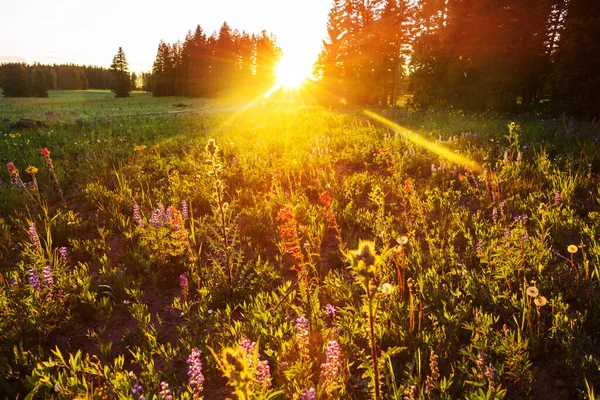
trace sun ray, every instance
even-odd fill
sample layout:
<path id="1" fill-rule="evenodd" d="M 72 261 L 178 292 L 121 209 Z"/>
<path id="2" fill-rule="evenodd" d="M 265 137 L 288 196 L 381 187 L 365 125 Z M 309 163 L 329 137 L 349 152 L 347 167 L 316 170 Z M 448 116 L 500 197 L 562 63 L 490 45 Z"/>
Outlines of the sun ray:
<path id="1" fill-rule="evenodd" d="M 398 132 L 404 134 L 406 138 L 417 145 L 422 147 L 441 157 L 446 159 L 456 164 L 469 168 L 475 172 L 483 172 L 483 168 L 476 162 L 458 154 L 442 145 L 436 144 L 424 138 L 418 134 L 374 112 L 365 109 L 363 110 L 366 115 L 384 124 Z"/>

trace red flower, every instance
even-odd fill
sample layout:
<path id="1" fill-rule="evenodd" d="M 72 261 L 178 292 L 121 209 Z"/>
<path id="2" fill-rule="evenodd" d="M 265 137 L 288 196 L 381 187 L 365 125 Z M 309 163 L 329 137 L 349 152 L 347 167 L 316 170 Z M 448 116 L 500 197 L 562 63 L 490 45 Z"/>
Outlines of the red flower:
<path id="1" fill-rule="evenodd" d="M 412 194 L 414 189 L 413 188 L 413 183 L 412 179 L 408 178 L 407 178 L 404 183 L 405 189 L 409 194 Z"/>
<path id="2" fill-rule="evenodd" d="M 45 158 L 49 156 L 50 154 L 50 150 L 46 147 L 44 148 L 40 151 L 40 154 Z"/>

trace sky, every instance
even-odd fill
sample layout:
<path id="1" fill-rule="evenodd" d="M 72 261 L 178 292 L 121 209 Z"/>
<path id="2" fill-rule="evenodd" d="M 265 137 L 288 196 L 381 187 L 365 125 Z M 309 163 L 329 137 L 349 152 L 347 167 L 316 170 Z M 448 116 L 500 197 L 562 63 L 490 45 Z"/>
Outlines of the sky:
<path id="1" fill-rule="evenodd" d="M 169 43 L 179 40 L 183 41 L 188 30 L 194 30 L 199 23 L 207 34 L 217 31 L 225 20 L 232 28 L 258 33 L 263 29 L 274 34 L 287 62 L 309 72 L 322 46 L 322 41 L 326 35 L 327 15 L 332 4 L 331 0 L 175 0 L 168 1 L 148 0 L 105 0 L 92 2 L 88 0 L 7 0 L 7 4 L 2 4 L 2 16 L 0 26 L 0 62 L 15 61 L 50 63 L 71 63 L 109 67 L 119 47 L 123 47 L 131 70 L 136 72 L 149 71 L 155 58 L 158 44 L 161 39 Z"/>

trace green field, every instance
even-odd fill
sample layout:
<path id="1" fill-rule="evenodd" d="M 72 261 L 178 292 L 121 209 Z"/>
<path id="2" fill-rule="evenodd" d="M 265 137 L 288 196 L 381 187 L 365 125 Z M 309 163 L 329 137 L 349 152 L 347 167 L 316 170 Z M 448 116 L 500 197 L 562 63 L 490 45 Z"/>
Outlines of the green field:
<path id="1" fill-rule="evenodd" d="M 49 91 L 49 97 L 44 99 L 38 98 L 6 98 L 0 97 L 0 118 L 14 121 L 21 118 L 28 118 L 49 123 L 75 119 L 84 119 L 120 116 L 133 116 L 188 112 L 207 109 L 230 107 L 239 103 L 229 100 L 199 99 L 192 99 L 184 97 L 153 97 L 150 93 L 140 92 L 132 92 L 130 98 L 115 98 L 114 93 L 104 90 L 92 90 L 64 91 Z"/>
<path id="2" fill-rule="evenodd" d="M 600 179 L 599 124 L 561 117 L 382 110 L 369 117 L 361 110 L 333 110 L 315 106 L 264 104 L 234 112 L 159 118 L 144 117 L 92 118 L 85 125 L 67 118 L 40 129 L 0 131 L 0 310 L 0 393 L 8 398 L 79 398 L 164 399 L 167 385 L 176 400 L 193 398 L 290 399 L 309 398 L 312 388 L 319 399 L 590 398 L 594 387 L 600 390 Z M 159 108 L 181 102 L 204 106 L 189 99 L 157 98 L 135 93 L 131 99 L 111 100 L 108 93 L 87 92 L 82 94 L 52 92 L 49 105 L 107 104 L 112 111 L 138 102 Z M 33 114 L 37 99 L 27 105 Z"/>

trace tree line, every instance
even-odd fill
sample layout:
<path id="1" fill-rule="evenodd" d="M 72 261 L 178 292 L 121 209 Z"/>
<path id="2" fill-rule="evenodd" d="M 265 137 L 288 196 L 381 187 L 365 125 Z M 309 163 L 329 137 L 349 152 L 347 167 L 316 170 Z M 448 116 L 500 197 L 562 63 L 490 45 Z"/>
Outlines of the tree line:
<path id="1" fill-rule="evenodd" d="M 199 24 L 194 32 L 188 31 L 184 41 L 171 44 L 161 41 L 158 46 L 157 55 L 153 65 L 150 86 L 154 96 L 180 96 L 199 97 L 236 96 L 240 97 L 251 96 L 267 90 L 275 84 L 275 70 L 281 54 L 281 49 L 277 46 L 275 37 L 263 30 L 259 35 L 231 28 L 225 21 L 217 32 L 207 35 Z"/>
<path id="2" fill-rule="evenodd" d="M 453 107 L 472 110 L 490 109 L 509 110 L 519 106 L 538 105 L 543 102 L 557 105 L 562 109 L 585 113 L 600 113 L 600 1 L 594 0 L 418 0 L 334 0 L 328 19 L 328 33 L 314 71 L 326 96 L 357 104 L 395 104 L 398 92 L 411 93 L 413 104 L 420 107 Z"/>
<path id="3" fill-rule="evenodd" d="M 20 63 L 5 63 L 0 65 L 0 86 L 5 97 L 48 97 L 48 90 L 81 90 L 94 89 L 105 90 L 112 89 L 114 74 L 110 69 L 97 66 L 86 66 L 71 64 L 57 64 L 49 65 L 36 63 L 32 64 Z M 143 79 L 138 79 L 137 74 L 133 73 L 128 76 L 130 84 L 130 90 L 142 89 Z M 146 83 L 146 90 L 151 90 Z"/>

